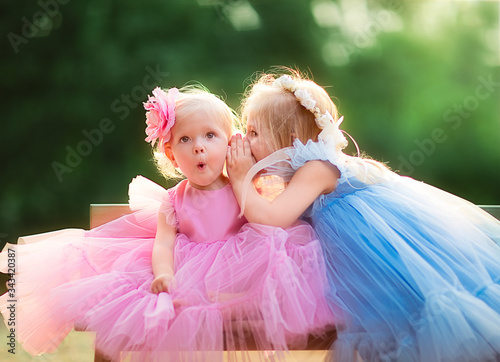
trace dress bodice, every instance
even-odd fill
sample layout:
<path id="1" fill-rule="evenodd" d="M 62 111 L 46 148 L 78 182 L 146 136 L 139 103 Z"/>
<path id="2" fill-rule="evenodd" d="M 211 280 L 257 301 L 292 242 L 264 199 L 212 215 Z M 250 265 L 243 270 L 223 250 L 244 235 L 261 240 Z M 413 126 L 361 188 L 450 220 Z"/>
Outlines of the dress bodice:
<path id="1" fill-rule="evenodd" d="M 237 232 L 247 221 L 244 217 L 238 218 L 240 209 L 230 184 L 228 184 L 220 189 L 216 190 L 202 190 L 192 187 L 187 180 L 183 180 L 169 192 L 171 202 L 174 210 L 177 227 L 179 232 L 185 234 L 191 241 L 198 242 L 209 243 L 221 240 L 226 240 Z"/>

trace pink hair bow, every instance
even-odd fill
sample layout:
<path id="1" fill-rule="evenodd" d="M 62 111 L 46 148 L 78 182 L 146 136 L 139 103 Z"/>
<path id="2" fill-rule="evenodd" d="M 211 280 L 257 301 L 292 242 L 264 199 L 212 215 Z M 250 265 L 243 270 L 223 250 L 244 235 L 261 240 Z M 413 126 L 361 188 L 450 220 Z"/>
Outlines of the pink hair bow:
<path id="1" fill-rule="evenodd" d="M 150 142 L 153 147 L 158 139 L 160 145 L 162 146 L 170 140 L 171 134 L 171 129 L 175 123 L 175 99 L 179 96 L 179 92 L 177 88 L 171 88 L 166 92 L 157 86 L 153 91 L 153 96 L 148 96 L 148 101 L 143 104 L 146 111 L 146 122 L 147 126 L 146 131 L 147 136 L 145 141 Z"/>

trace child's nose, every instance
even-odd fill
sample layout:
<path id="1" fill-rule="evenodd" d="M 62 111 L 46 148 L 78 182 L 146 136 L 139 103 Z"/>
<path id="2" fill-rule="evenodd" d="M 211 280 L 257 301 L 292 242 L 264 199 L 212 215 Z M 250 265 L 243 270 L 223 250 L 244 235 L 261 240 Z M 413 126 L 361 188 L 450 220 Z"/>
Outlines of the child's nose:
<path id="1" fill-rule="evenodd" d="M 193 150 L 195 154 L 205 153 L 205 148 L 203 144 L 203 143 L 198 141 L 198 142 L 195 143 L 194 148 Z"/>

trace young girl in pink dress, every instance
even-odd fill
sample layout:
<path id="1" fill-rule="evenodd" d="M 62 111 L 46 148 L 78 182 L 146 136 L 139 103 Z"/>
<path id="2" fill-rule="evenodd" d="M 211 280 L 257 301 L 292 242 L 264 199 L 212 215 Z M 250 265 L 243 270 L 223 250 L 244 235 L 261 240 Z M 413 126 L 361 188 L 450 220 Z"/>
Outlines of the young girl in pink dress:
<path id="1" fill-rule="evenodd" d="M 298 221 L 286 229 L 247 223 L 246 219 L 237 217 L 240 211 L 231 186 L 223 171 L 228 144 L 235 120 L 232 112 L 223 101 L 205 90 L 155 89 L 145 106 L 147 113 L 147 139 L 155 148 L 158 167 L 167 178 L 181 173 L 187 178 L 169 191 L 140 176 L 133 180 L 129 189 L 130 207 L 134 212 L 89 231 L 67 230 L 25 238 L 26 245 L 8 245 L 17 255 L 17 337 L 27 351 L 34 355 L 53 351 L 72 328 L 96 332 L 96 349 L 103 359 L 118 360 L 129 352 L 133 360 L 222 360 L 224 350 L 245 349 L 250 340 L 259 350 L 286 350 L 289 345 L 305 346 L 308 333 L 320 334 L 333 324 L 333 314 L 325 301 L 326 273 L 320 245 L 309 225 Z M 8 317 L 8 295 L 2 295 L 0 303 L 1 312 Z"/>

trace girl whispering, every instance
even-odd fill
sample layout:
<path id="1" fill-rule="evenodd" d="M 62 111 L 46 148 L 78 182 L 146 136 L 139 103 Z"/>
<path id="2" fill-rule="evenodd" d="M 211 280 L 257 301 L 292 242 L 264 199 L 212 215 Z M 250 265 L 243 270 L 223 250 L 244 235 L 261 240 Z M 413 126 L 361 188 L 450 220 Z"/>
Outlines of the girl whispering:
<path id="1" fill-rule="evenodd" d="M 325 267 L 320 245 L 309 225 L 298 222 L 287 229 L 247 224 L 245 218 L 238 218 L 239 208 L 224 169 L 228 143 L 234 130 L 235 118 L 233 112 L 221 99 L 202 89 L 156 89 L 145 105 L 147 119 L 146 140 L 154 146 L 159 169 L 167 177 L 183 175 L 187 178 L 168 191 L 141 176 L 133 179 L 129 189 L 130 207 L 134 212 L 89 231 L 67 230 L 25 238 L 26 245 L 9 246 L 16 249 L 20 270 L 16 280 L 20 283 L 18 299 L 19 340 L 27 351 L 34 355 L 53 351 L 71 329 L 95 331 L 97 356 L 102 360 L 119 360 L 129 354 L 132 361 L 223 360 L 223 351 L 245 350 L 250 342 L 262 350 L 286 350 L 289 345 L 304 346 L 309 333 L 320 334 L 334 322 L 325 297 L 326 280 Z M 6 294 L 0 300 L 2 314 L 8 313 Z"/>
<path id="2" fill-rule="evenodd" d="M 359 356 L 366 361 L 498 361 L 500 353 L 500 222 L 469 202 L 428 185 L 393 173 L 382 164 L 366 158 L 349 156 L 342 153 L 348 142 L 339 128 L 342 119 L 326 91 L 315 83 L 292 71 L 290 75 L 265 74 L 252 86 L 243 103 L 242 113 L 247 125 L 246 139 L 234 135 L 228 155 L 228 172 L 234 190 L 246 218 L 251 222 L 287 227 L 300 217 L 309 219 L 321 242 L 324 252 L 330 286 L 328 298 L 335 315 L 338 337 L 328 358 L 333 361 L 354 361 Z M 250 180 L 263 169 L 279 174 L 288 181 L 286 189 L 272 201 L 262 198 L 251 185 Z"/>

